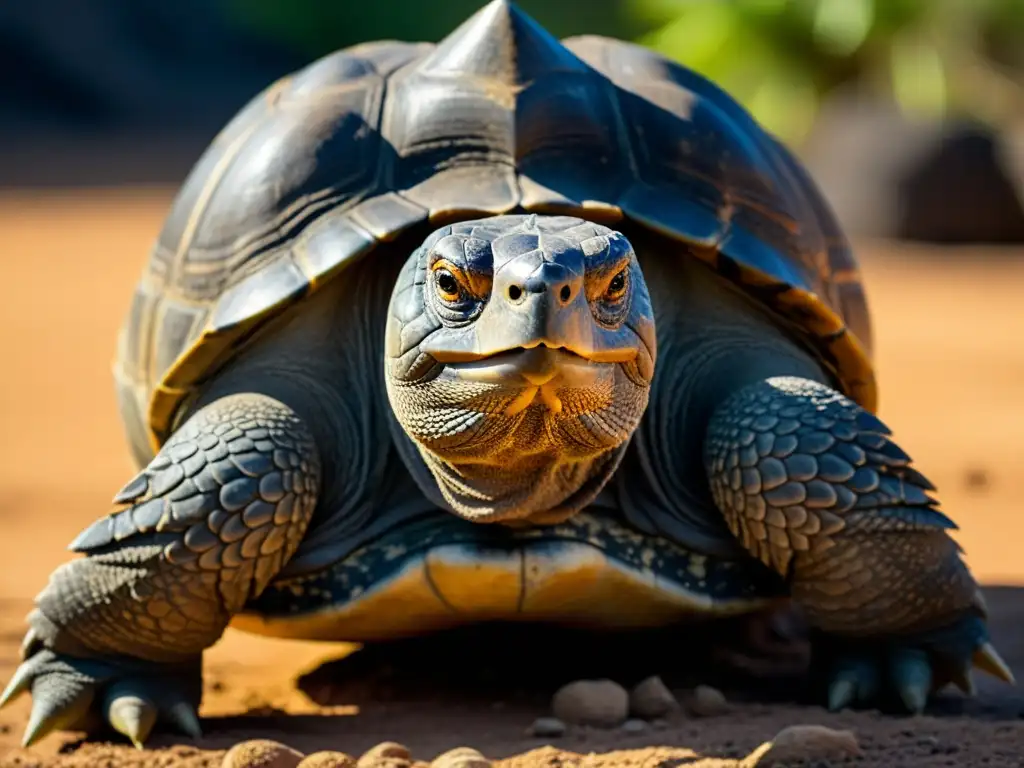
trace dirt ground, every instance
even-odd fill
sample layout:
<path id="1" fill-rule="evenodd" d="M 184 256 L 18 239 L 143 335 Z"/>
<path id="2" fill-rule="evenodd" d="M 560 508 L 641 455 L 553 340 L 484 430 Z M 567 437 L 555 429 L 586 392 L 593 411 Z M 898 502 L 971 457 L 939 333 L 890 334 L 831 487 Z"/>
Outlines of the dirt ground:
<path id="1" fill-rule="evenodd" d="M 469 744 L 509 767 L 616 766 L 730 765 L 788 724 L 814 723 L 855 730 L 865 755 L 853 762 L 865 766 L 1024 766 L 1024 696 L 980 676 L 980 697 L 973 705 L 951 696 L 923 717 L 903 718 L 870 713 L 829 714 L 820 708 L 762 703 L 736 704 L 726 716 L 697 720 L 675 716 L 664 727 L 633 735 L 578 729 L 559 739 L 534 739 L 523 734 L 531 721 L 544 713 L 554 681 L 528 680 L 513 688 L 458 686 L 465 664 L 410 687 L 423 655 L 443 665 L 445 655 L 422 647 L 403 662 L 343 646 L 266 640 L 231 632 L 208 655 L 203 740 L 198 744 L 162 735 L 145 754 L 120 744 L 81 744 L 77 734 L 52 735 L 29 751 L 17 747 L 28 712 L 28 696 L 0 713 L 0 766 L 217 766 L 222 751 L 243 738 L 275 738 L 306 752 L 333 748 L 356 754 L 381 740 L 399 740 L 425 761 L 451 747 Z M 115 335 L 146 252 L 165 212 L 167 191 L 139 189 L 126 192 L 25 193 L 0 197 L 0 339 L 7 364 L 0 386 L 0 563 L 0 678 L 6 680 L 15 668 L 24 617 L 51 569 L 68 556 L 64 547 L 84 526 L 102 513 L 131 470 L 117 417 L 110 371 Z M 1014 586 L 1023 583 L 1021 491 L 1013 477 L 1024 456 L 1024 343 L 1024 252 L 932 251 L 865 244 L 861 255 L 876 322 L 883 416 L 940 491 L 946 511 L 960 523 L 959 539 L 976 574 L 988 585 L 996 645 L 1024 679 L 1024 596 Z M 522 654 L 528 666 L 542 660 Z"/>

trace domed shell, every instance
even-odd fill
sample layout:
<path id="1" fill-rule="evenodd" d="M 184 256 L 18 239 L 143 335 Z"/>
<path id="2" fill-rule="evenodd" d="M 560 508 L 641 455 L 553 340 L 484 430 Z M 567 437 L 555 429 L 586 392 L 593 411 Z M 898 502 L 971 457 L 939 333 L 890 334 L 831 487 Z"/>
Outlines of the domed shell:
<path id="1" fill-rule="evenodd" d="M 627 219 L 680 243 L 680 257 L 695 255 L 759 299 L 803 332 L 852 398 L 871 411 L 876 409 L 876 387 L 870 357 L 871 327 L 856 261 L 826 202 L 797 160 L 728 95 L 704 78 L 640 46 L 591 35 L 558 41 L 506 0 L 494 0 L 437 45 L 378 41 L 341 50 L 270 86 L 230 122 L 201 157 L 174 202 L 136 291 L 119 343 L 115 372 L 123 417 L 136 460 L 145 463 L 170 434 L 178 407 L 265 321 L 372 251 L 377 243 L 467 218 L 521 211 L 574 215 L 611 225 Z"/>

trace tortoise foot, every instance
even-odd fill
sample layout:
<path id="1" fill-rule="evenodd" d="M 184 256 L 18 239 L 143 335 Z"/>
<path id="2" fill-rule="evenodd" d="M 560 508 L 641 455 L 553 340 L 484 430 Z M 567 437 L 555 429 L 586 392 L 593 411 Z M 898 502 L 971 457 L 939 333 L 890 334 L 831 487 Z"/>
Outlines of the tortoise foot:
<path id="1" fill-rule="evenodd" d="M 813 638 L 813 674 L 820 687 L 821 697 L 832 712 L 849 706 L 876 707 L 885 711 L 919 713 L 923 711 L 930 696 L 952 683 L 969 695 L 975 694 L 971 671 L 973 666 L 1011 684 L 1014 676 L 990 643 L 984 620 L 975 614 L 969 614 L 954 622 L 938 629 L 907 635 L 870 638 L 818 635 Z"/>
<path id="2" fill-rule="evenodd" d="M 125 658 L 85 659 L 62 654 L 43 648 L 29 657 L 20 665 L 0 698 L 0 708 L 30 690 L 34 703 L 22 740 L 26 748 L 56 730 L 82 730 L 92 733 L 109 727 L 127 737 L 136 747 L 141 748 L 158 722 L 162 722 L 193 738 L 201 737 L 197 708 L 201 693 L 201 660 L 185 664 L 158 664 Z"/>

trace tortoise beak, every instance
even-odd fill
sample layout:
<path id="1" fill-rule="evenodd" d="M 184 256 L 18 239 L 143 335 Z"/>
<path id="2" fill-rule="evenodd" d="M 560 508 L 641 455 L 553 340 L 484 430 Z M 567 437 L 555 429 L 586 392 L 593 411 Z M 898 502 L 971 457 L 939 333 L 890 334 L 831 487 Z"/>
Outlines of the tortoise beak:
<path id="1" fill-rule="evenodd" d="M 602 375 L 602 369 L 609 365 L 586 359 L 566 349 L 538 345 L 533 347 L 509 350 L 476 361 L 448 364 L 448 369 L 460 380 L 502 385 L 517 388 L 520 392 L 505 409 L 505 415 L 512 416 L 518 414 L 534 402 L 539 397 L 551 412 L 557 414 L 562 411 L 562 402 L 558 394 L 559 390 L 568 387 L 576 388 L 593 387 Z"/>
<path id="2" fill-rule="evenodd" d="M 476 382 L 540 387 L 545 385 L 586 386 L 593 383 L 600 365 L 563 348 L 552 348 L 542 344 L 531 348 L 517 348 L 469 362 L 448 365 L 459 379 Z"/>

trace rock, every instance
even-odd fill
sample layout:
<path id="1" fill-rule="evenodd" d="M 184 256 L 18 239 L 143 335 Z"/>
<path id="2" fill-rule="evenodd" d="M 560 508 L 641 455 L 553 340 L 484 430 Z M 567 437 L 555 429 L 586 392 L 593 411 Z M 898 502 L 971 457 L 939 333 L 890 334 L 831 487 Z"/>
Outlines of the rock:
<path id="1" fill-rule="evenodd" d="M 656 730 L 666 730 L 669 724 L 667 720 L 663 718 L 657 718 L 651 721 L 650 720 L 650 725 Z"/>
<path id="2" fill-rule="evenodd" d="M 678 707 L 677 700 L 659 676 L 652 676 L 645 679 L 635 686 L 630 693 L 629 700 L 630 713 L 636 717 L 648 720 L 663 717 Z"/>
<path id="3" fill-rule="evenodd" d="M 647 728 L 647 724 L 644 720 L 638 719 L 629 719 L 622 724 L 621 729 L 624 733 L 631 734 L 638 734 L 644 732 Z"/>
<path id="4" fill-rule="evenodd" d="M 380 759 L 382 758 L 411 760 L 412 756 L 410 750 L 403 745 L 395 742 L 382 742 L 366 751 L 360 758 L 360 762 L 365 759 Z"/>
<path id="5" fill-rule="evenodd" d="M 234 745 L 225 755 L 221 764 L 222 768 L 297 768 L 303 759 L 303 754 L 281 743 L 269 740 L 248 740 Z"/>
<path id="6" fill-rule="evenodd" d="M 566 724 L 562 721 L 553 717 L 541 717 L 534 721 L 528 730 L 528 735 L 545 738 L 555 738 L 562 737 L 565 733 L 567 729 Z"/>
<path id="7" fill-rule="evenodd" d="M 798 761 L 823 760 L 831 758 L 856 757 L 862 754 L 855 734 L 848 730 L 837 730 L 818 725 L 795 725 L 782 730 L 769 742 L 764 743 L 741 761 L 742 768 L 763 767 Z"/>
<path id="8" fill-rule="evenodd" d="M 356 764 L 356 759 L 346 753 L 331 751 L 321 751 L 306 756 L 299 764 L 298 768 L 355 768 Z"/>
<path id="9" fill-rule="evenodd" d="M 704 685 L 699 685 L 694 690 L 687 703 L 687 710 L 693 717 L 712 717 L 724 714 L 729 711 L 729 705 L 724 695 L 718 689 Z"/>
<path id="10" fill-rule="evenodd" d="M 492 764 L 484 755 L 477 750 L 469 747 L 457 747 L 436 757 L 431 764 L 431 768 L 491 768 Z"/>
<path id="11" fill-rule="evenodd" d="M 412 763 L 412 757 L 408 748 L 395 742 L 382 742 L 368 750 L 356 762 L 357 768 L 404 768 Z"/>
<path id="12" fill-rule="evenodd" d="M 567 684 L 557 691 L 552 700 L 552 709 L 555 717 L 569 724 L 589 725 L 601 728 L 615 728 L 627 719 L 629 706 L 629 695 L 623 687 L 613 681 L 606 679 L 598 680 L 581 680 Z"/>

